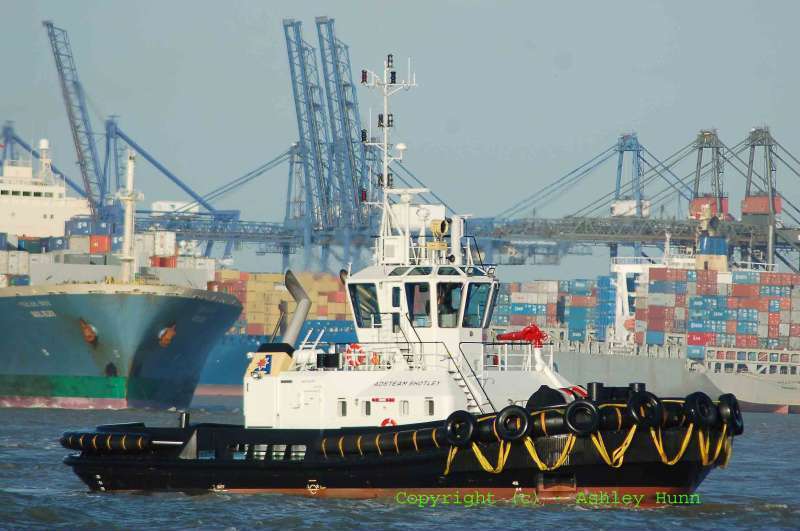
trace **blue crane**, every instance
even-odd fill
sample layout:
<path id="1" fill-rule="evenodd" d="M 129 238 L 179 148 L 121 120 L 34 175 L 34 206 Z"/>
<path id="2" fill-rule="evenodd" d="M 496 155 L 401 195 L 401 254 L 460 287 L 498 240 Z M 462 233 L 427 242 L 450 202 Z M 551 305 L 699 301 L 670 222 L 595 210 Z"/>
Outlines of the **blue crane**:
<path id="1" fill-rule="evenodd" d="M 346 227 L 350 229 L 363 229 L 369 226 L 368 210 L 362 203 L 366 197 L 369 186 L 365 145 L 361 140 L 361 121 L 359 113 L 356 86 L 353 82 L 348 46 L 335 36 L 334 19 L 327 17 L 316 17 L 316 22 L 331 134 L 334 178 L 338 182 Z"/>
<path id="2" fill-rule="evenodd" d="M 83 179 L 85 193 L 92 215 L 96 219 L 107 219 L 107 212 L 104 206 L 108 196 L 108 180 L 101 170 L 96 144 L 87 105 L 85 93 L 79 78 L 67 32 L 60 28 L 55 27 L 51 21 L 44 21 L 58 72 L 63 96 L 66 107 L 71 130 L 77 154 L 78 162 Z"/>
<path id="3" fill-rule="evenodd" d="M 120 220 L 120 207 L 113 202 L 114 194 L 121 184 L 124 172 L 121 161 L 121 156 L 127 146 L 131 148 L 146 160 L 196 202 L 208 211 L 212 220 L 225 223 L 239 221 L 240 214 L 238 210 L 217 210 L 202 196 L 195 191 L 121 129 L 115 117 L 108 118 L 105 123 L 105 150 L 102 166 L 99 158 L 97 144 L 86 103 L 86 93 L 79 79 L 74 57 L 66 30 L 57 27 L 50 21 L 44 21 L 44 26 L 47 31 L 57 70 L 67 111 L 68 118 L 84 183 L 82 194 L 89 202 L 92 218 L 107 221 Z M 226 239 L 225 256 L 229 256 L 233 248 L 233 239 Z M 212 251 L 214 240 L 208 240 L 205 253 L 209 257 Z M 112 173 L 114 177 L 114 187 L 110 186 Z"/>
<path id="4" fill-rule="evenodd" d="M 311 231 L 329 231 L 337 226 L 337 216 L 334 208 L 330 168 L 331 164 L 330 145 L 327 120 L 315 53 L 315 49 L 303 40 L 300 21 L 285 18 L 283 25 L 286 42 L 299 136 L 297 159 L 302 169 L 302 183 L 305 195 L 305 208 L 302 219 L 291 220 L 302 223 L 306 236 L 306 243 L 311 244 Z M 295 174 L 295 183 L 299 180 Z"/>

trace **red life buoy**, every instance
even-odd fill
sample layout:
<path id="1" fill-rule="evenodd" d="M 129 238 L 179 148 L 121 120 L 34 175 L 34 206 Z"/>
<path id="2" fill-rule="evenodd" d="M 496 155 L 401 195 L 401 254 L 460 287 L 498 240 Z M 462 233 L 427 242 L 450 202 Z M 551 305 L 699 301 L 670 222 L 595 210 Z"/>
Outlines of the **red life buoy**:
<path id="1" fill-rule="evenodd" d="M 392 426 L 397 426 L 397 422 L 394 419 L 390 418 L 384 418 L 380 425 L 381 427 Z"/>
<path id="2" fill-rule="evenodd" d="M 360 366 L 366 362 L 366 352 L 360 344 L 356 343 L 353 343 L 348 345 L 345 351 L 345 361 L 349 366 L 354 368 Z"/>

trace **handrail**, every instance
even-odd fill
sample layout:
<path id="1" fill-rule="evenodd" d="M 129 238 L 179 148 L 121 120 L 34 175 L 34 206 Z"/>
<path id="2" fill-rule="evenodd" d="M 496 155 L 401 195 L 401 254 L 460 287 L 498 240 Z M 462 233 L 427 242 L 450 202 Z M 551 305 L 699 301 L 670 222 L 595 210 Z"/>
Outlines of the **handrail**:
<path id="1" fill-rule="evenodd" d="M 489 396 L 462 349 L 460 342 L 459 348 L 463 361 L 466 363 L 473 377 L 477 383 L 479 388 L 485 397 L 493 412 L 497 411 Z M 443 344 L 444 347 L 459 374 L 464 381 L 473 396 L 473 398 L 481 411 L 481 413 L 486 413 L 483 409 L 482 405 L 475 396 L 466 379 L 453 358 L 447 346 Z"/>

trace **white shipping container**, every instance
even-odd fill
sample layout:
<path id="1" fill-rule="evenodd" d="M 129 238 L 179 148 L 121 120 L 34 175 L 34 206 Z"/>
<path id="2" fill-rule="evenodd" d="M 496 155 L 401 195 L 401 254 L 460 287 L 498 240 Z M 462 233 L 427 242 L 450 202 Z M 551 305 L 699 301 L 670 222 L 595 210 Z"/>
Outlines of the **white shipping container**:
<path id="1" fill-rule="evenodd" d="M 176 262 L 176 267 L 179 269 L 195 269 L 195 259 L 192 257 L 178 256 Z"/>
<path id="2" fill-rule="evenodd" d="M 637 204 L 635 200 L 627 199 L 615 200 L 611 205 L 611 210 L 610 212 L 612 217 L 633 217 L 637 216 Z M 641 216 L 646 218 L 650 216 L 651 201 L 647 200 L 641 200 Z"/>
<path id="3" fill-rule="evenodd" d="M 25 275 L 29 274 L 29 253 L 25 251 L 10 251 L 8 254 L 8 273 L 12 275 Z"/>
<path id="4" fill-rule="evenodd" d="M 154 233 L 145 233 L 143 234 L 136 234 L 134 240 L 134 251 L 137 256 L 140 255 L 148 257 L 153 255 L 155 248 L 155 238 Z"/>
<path id="5" fill-rule="evenodd" d="M 77 253 L 90 253 L 90 236 L 74 235 L 69 237 L 69 246 L 70 251 Z"/>
<path id="6" fill-rule="evenodd" d="M 174 232 L 166 231 L 158 231 L 154 233 L 155 239 L 154 256 L 158 256 L 162 257 L 173 256 L 176 254 L 176 235 Z"/>
<path id="7" fill-rule="evenodd" d="M 718 272 L 717 275 L 717 283 L 720 284 L 732 284 L 732 272 Z"/>
<path id="8" fill-rule="evenodd" d="M 9 259 L 9 251 L 0 251 L 0 274 L 4 275 L 8 273 Z"/>
<path id="9" fill-rule="evenodd" d="M 195 258 L 195 266 L 197 269 L 208 270 L 212 271 L 216 269 L 216 260 L 212 258 Z"/>
<path id="10" fill-rule="evenodd" d="M 54 255 L 51 253 L 43 253 L 39 254 L 29 254 L 29 264 L 50 264 L 54 263 Z"/>

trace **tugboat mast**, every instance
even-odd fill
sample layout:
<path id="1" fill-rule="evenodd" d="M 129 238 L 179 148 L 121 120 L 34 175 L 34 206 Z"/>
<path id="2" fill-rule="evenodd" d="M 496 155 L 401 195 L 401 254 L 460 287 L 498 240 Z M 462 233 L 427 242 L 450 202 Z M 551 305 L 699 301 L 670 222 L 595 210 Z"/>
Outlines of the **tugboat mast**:
<path id="1" fill-rule="evenodd" d="M 394 125 L 393 115 L 389 111 L 389 97 L 401 90 L 408 90 L 416 86 L 415 74 L 411 73 L 411 63 L 409 58 L 409 64 L 408 80 L 397 81 L 397 73 L 394 69 L 394 54 L 388 54 L 384 63 L 384 67 L 382 77 L 369 70 L 362 70 L 361 83 L 367 87 L 380 89 L 383 96 L 383 112 L 378 117 L 378 127 L 383 129 L 383 142 L 366 142 L 366 146 L 373 146 L 379 148 L 382 153 L 382 173 L 380 177 L 380 183 L 383 188 L 392 188 L 392 181 L 389 166 L 392 161 L 401 161 L 407 145 L 401 143 L 397 145 L 398 155 L 394 157 L 390 152 L 391 147 L 390 140 L 390 130 Z"/>

